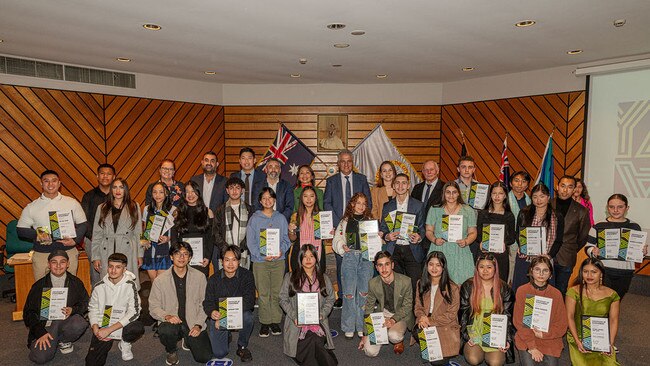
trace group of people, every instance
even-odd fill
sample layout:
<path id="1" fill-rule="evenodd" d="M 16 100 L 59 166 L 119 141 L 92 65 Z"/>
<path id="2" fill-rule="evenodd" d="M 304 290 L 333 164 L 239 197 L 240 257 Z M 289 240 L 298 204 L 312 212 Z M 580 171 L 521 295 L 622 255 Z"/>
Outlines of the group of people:
<path id="1" fill-rule="evenodd" d="M 545 184 L 536 184 L 528 194 L 530 175 L 523 170 L 512 174 L 510 188 L 500 181 L 489 185 L 485 207 L 476 207 L 475 161 L 468 155 L 458 161 L 458 179 L 444 183 L 438 178 L 439 168 L 434 160 L 423 163 L 423 181 L 412 188 L 409 176 L 398 172 L 390 160 L 380 164 L 376 185 L 370 189 L 367 177 L 354 171 L 352 152 L 345 150 L 338 153 L 338 173 L 327 178 L 324 191 L 316 186 L 314 170 L 308 165 L 299 166 L 295 187 L 281 178 L 282 162 L 271 157 L 263 170 L 255 168 L 255 151 L 242 147 L 239 156 L 240 169 L 227 178 L 216 173 L 219 163 L 214 152 L 205 153 L 201 162 L 203 173 L 184 183 L 174 180 L 175 163 L 164 159 L 159 167 L 160 179 L 148 186 L 143 211 L 131 196 L 126 180 L 116 176 L 114 167 L 103 163 L 97 170 L 98 186 L 85 194 L 81 202 L 59 193 L 60 181 L 57 172 L 47 169 L 41 176 L 43 194 L 24 209 L 18 224 L 18 235 L 35 243 L 32 259 L 35 281 L 24 309 L 31 361 L 45 364 L 59 351 L 67 354 L 89 325 L 93 334 L 86 365 L 104 365 L 113 340 L 118 340 L 123 360 L 133 359 L 132 345 L 143 333 L 139 270 L 145 270 L 152 282 L 147 311 L 157 322 L 155 331 L 166 352 L 166 364 L 177 365 L 179 343 L 199 362 L 226 359 L 232 332 L 222 326 L 220 304 L 224 298 L 241 298 L 243 315 L 235 352 L 243 362 L 253 360 L 248 345 L 255 323 L 253 311 L 257 303 L 260 337 L 284 335 L 284 353 L 302 365 L 338 365 L 328 319 L 331 309 L 341 308 L 341 329 L 346 339 L 360 338 L 358 348 L 371 358 L 379 355 L 381 346 L 368 337 L 368 316 L 381 312 L 394 353 L 404 353 L 405 333 L 411 331 L 410 346 L 418 342 L 418 331 L 436 326 L 444 358 L 431 364 L 443 364 L 461 353 L 469 364 L 497 365 L 514 362 L 516 348 L 523 365 L 557 365 L 566 333 L 573 364 L 616 364 L 615 346 L 619 304 L 631 284 L 634 263 L 600 258 L 597 240 L 600 231 L 612 228 L 641 229 L 627 218 L 628 198 L 618 193 L 607 200 L 607 221 L 593 224 L 593 210 L 585 184 L 572 176 L 563 176 L 557 184 L 557 196 L 552 199 Z M 581 316 L 609 316 L 611 351 L 589 352 L 582 343 Z M 522 322 L 527 301 L 532 295 L 552 299 L 550 327 L 543 331 Z M 506 347 L 490 347 L 483 342 L 486 314 L 503 314 L 508 317 Z M 68 287 L 63 319 L 51 320 L 43 316 L 41 298 L 47 289 Z M 318 293 L 319 324 L 303 325 L 298 322 L 298 293 Z M 518 249 L 522 230 L 540 227 L 545 244 L 540 255 L 525 255 Z M 93 289 L 90 297 L 76 275 L 78 250 L 82 242 L 91 264 Z M 51 230 L 51 213 L 71 213 L 75 237 L 57 237 Z M 330 237 L 336 263 L 336 289 L 326 274 L 326 238 Z M 484 245 L 492 225 L 503 228 L 501 248 Z M 589 258 L 581 264 L 576 282 L 568 284 L 578 253 L 584 247 Z M 328 234 L 320 231 L 318 213 L 331 212 L 333 228 Z M 272 229 L 278 236 L 279 252 L 268 255 L 264 244 Z M 381 238 L 381 250 L 371 257 L 366 243 L 372 234 Z M 408 215 L 413 220 L 406 234 L 395 225 Z M 462 221 L 450 239 L 450 221 Z M 215 273 L 209 277 L 211 263 Z"/>

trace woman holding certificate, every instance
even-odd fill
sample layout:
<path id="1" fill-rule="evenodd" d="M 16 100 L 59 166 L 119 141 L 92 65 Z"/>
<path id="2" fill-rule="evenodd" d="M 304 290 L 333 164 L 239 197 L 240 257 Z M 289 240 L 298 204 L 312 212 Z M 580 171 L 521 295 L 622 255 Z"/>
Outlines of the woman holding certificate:
<path id="1" fill-rule="evenodd" d="M 512 313 L 514 296 L 510 287 L 499 277 L 497 261 L 493 253 L 480 253 L 477 261 L 474 276 L 462 285 L 460 291 L 460 306 L 459 310 L 461 342 L 463 343 L 463 352 L 465 360 L 471 365 L 478 365 L 485 361 L 490 366 L 514 362 L 514 349 L 512 345 L 512 334 L 514 330 L 512 326 Z"/>
<path id="2" fill-rule="evenodd" d="M 515 267 L 512 285 L 513 291 L 517 291 L 518 287 L 529 282 L 528 276 L 529 270 L 529 262 L 534 256 L 541 255 L 547 256 L 553 258 L 559 250 L 563 240 L 564 224 L 564 218 L 550 205 L 550 191 L 543 183 L 539 183 L 532 188 L 531 193 L 532 204 L 526 207 L 520 211 L 517 220 L 517 234 L 519 249 L 515 263 Z M 538 236 L 534 239 L 532 235 L 533 230 L 538 230 Z M 524 241 L 525 239 L 526 247 L 526 251 L 522 252 Z"/>
<path id="3" fill-rule="evenodd" d="M 553 271 L 552 263 L 549 258 L 543 256 L 533 257 L 530 266 L 529 274 L 531 282 L 522 286 L 517 290 L 513 317 L 513 323 L 517 330 L 515 337 L 515 345 L 518 351 L 521 364 L 527 366 L 543 365 L 558 366 L 563 346 L 563 337 L 566 333 L 567 327 L 567 314 L 562 294 L 554 287 L 550 285 L 548 281 Z"/>
<path id="4" fill-rule="evenodd" d="M 397 174 L 396 169 L 393 163 L 389 161 L 385 161 L 380 164 L 376 185 L 370 189 L 372 206 L 371 214 L 373 219 L 381 220 L 382 211 L 383 205 L 395 196 L 392 183 Z"/>
<path id="5" fill-rule="evenodd" d="M 207 278 L 209 274 L 209 264 L 214 248 L 214 237 L 212 234 L 212 220 L 214 216 L 212 212 L 205 204 L 202 198 L 202 193 L 197 183 L 193 181 L 188 181 L 185 186 L 185 194 L 178 207 L 174 226 L 171 230 L 171 239 L 172 243 L 179 241 L 187 242 L 193 248 L 193 256 L 190 262 L 192 267 L 202 272 Z"/>
<path id="6" fill-rule="evenodd" d="M 321 189 L 316 187 L 315 182 L 315 174 L 311 166 L 307 165 L 301 165 L 298 170 L 298 178 L 293 192 L 294 194 L 294 212 L 298 211 L 300 204 L 300 198 L 304 187 L 309 186 L 313 187 L 316 193 L 318 207 L 321 211 L 323 208 L 323 197 L 324 193 Z"/>
<path id="7" fill-rule="evenodd" d="M 298 211 L 292 214 L 289 225 L 289 238 L 292 242 L 289 258 L 290 258 L 289 271 L 291 272 L 299 267 L 299 253 L 302 246 L 307 244 L 311 244 L 315 247 L 318 254 L 319 268 L 324 271 L 326 267 L 325 257 L 326 259 L 325 247 L 320 238 L 315 238 L 314 221 L 314 215 L 318 215 L 320 210 L 316 204 L 317 196 L 316 190 L 311 186 L 306 186 L 302 188 Z M 332 230 L 329 234 L 334 234 Z"/>
<path id="8" fill-rule="evenodd" d="M 274 210 L 276 195 L 271 187 L 263 187 L 257 197 L 263 209 L 257 211 L 250 217 L 246 230 L 246 236 L 247 246 L 253 263 L 253 272 L 258 293 L 259 319 L 261 326 L 259 332 L 260 337 L 268 337 L 270 333 L 274 335 L 282 334 L 280 323 L 282 319 L 282 310 L 279 304 L 279 295 L 285 271 L 285 255 L 291 246 L 288 236 L 288 225 L 285 216 Z"/>
<path id="9" fill-rule="evenodd" d="M 621 299 L 624 297 L 628 290 L 635 270 L 635 262 L 627 260 L 619 257 L 619 252 L 621 233 L 628 230 L 640 231 L 641 227 L 636 223 L 629 220 L 626 216 L 629 209 L 627 197 L 622 194 L 615 194 L 610 196 L 607 202 L 607 216 L 606 220 L 595 224 L 590 230 L 587 244 L 585 248 L 587 255 L 592 257 L 601 258 L 603 264 L 606 268 L 603 279 L 603 283 L 617 292 Z M 608 241 L 613 248 L 608 256 L 607 246 Z M 644 257 L 647 253 L 647 245 L 644 245 L 642 251 Z M 599 240 L 601 244 L 602 249 L 599 248 Z M 608 240 L 608 237 L 612 238 L 613 233 L 613 240 Z"/>
<path id="10" fill-rule="evenodd" d="M 338 365 L 338 362 L 333 352 L 334 346 L 329 327 L 328 316 L 332 309 L 335 299 L 335 294 L 330 280 L 319 267 L 317 258 L 318 252 L 316 248 L 309 243 L 300 248 L 299 256 L 300 266 L 294 269 L 294 271 L 285 275 L 280 292 L 280 305 L 286 314 L 284 325 L 284 353 L 295 360 L 299 365 L 322 366 Z"/>
<path id="11" fill-rule="evenodd" d="M 577 277 L 572 287 L 567 290 L 566 297 L 566 304 L 568 323 L 567 342 L 569 346 L 570 356 L 572 365 L 577 366 L 606 365 L 618 365 L 614 344 L 618 331 L 620 303 L 620 298 L 616 292 L 603 284 L 603 276 L 606 269 L 600 260 L 593 258 L 587 258 L 582 263 Z"/>
<path id="12" fill-rule="evenodd" d="M 458 317 L 460 302 L 459 287 L 449 279 L 446 256 L 441 252 L 431 252 L 427 257 L 421 278 L 418 282 L 416 295 L 414 312 L 418 328 L 422 330 L 429 327 L 436 327 L 440 341 L 440 346 L 443 359 L 438 361 L 431 362 L 432 365 L 447 365 L 450 358 L 457 355 L 460 348 L 460 341 Z"/>
<path id="13" fill-rule="evenodd" d="M 474 261 L 469 245 L 475 241 L 477 235 L 476 226 L 476 215 L 474 209 L 464 203 L 460 195 L 460 189 L 456 181 L 449 181 L 443 187 L 443 202 L 441 207 L 431 207 L 426 218 L 426 237 L 432 242 L 428 252 L 438 251 L 443 252 L 448 260 L 448 267 L 451 280 L 456 283 L 462 283 L 473 276 L 472 270 Z"/>
<path id="14" fill-rule="evenodd" d="M 341 269 L 342 279 L 343 304 L 341 318 L 341 328 L 345 334 L 346 339 L 352 339 L 355 331 L 362 339 L 364 327 L 364 308 L 368 291 L 368 284 L 373 274 L 373 255 L 370 259 L 370 251 L 369 244 L 365 251 L 365 256 L 362 252 L 360 229 L 374 222 L 376 228 L 374 233 L 364 234 L 366 238 L 372 235 L 376 236 L 379 242 L 379 248 L 375 251 L 381 251 L 381 243 L 378 236 L 378 222 L 372 219 L 366 196 L 359 192 L 352 196 L 345 210 L 344 215 L 335 231 L 332 245 L 335 252 L 343 257 Z"/>
<path id="15" fill-rule="evenodd" d="M 116 178 L 113 182 L 106 202 L 100 205 L 97 209 L 92 238 L 93 244 L 92 259 L 94 270 L 100 273 L 102 279 L 107 273 L 109 256 L 114 253 L 124 253 L 128 259 L 128 265 L 127 269 L 137 277 L 135 282 L 139 289 L 140 283 L 138 279 L 138 269 L 143 263 L 144 248 L 140 244 L 142 229 L 140 222 L 140 209 L 138 204 L 131 199 L 128 184 L 123 178 Z"/>
<path id="16" fill-rule="evenodd" d="M 149 278 L 153 282 L 157 275 L 170 268 L 172 264 L 169 254 L 169 248 L 170 232 L 163 229 L 168 225 L 166 220 L 173 220 L 172 216 L 174 207 L 171 203 L 169 196 L 169 191 L 165 184 L 161 182 L 156 182 L 152 188 L 152 205 L 144 207 L 142 218 L 144 227 L 143 236 L 140 243 L 145 247 L 142 269 L 147 271 Z"/>
<path id="17" fill-rule="evenodd" d="M 477 253 L 484 252 L 488 252 L 493 253 L 497 260 L 499 268 L 499 273 L 502 280 L 507 281 L 509 270 L 509 247 L 516 242 L 515 218 L 510 208 L 507 196 L 507 190 L 506 185 L 502 182 L 497 181 L 490 186 L 490 192 L 488 198 L 487 208 L 478 211 L 477 220 L 477 231 L 478 235 L 474 244 L 477 246 Z"/>

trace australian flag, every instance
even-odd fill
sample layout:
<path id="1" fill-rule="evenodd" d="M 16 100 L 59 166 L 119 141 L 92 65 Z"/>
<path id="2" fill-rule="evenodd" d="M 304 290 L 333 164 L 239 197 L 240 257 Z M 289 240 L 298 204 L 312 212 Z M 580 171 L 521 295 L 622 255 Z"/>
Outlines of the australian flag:
<path id="1" fill-rule="evenodd" d="M 258 165 L 259 168 L 265 169 L 265 165 L 269 158 L 275 158 L 283 163 L 281 178 L 287 181 L 293 186 L 297 182 L 298 168 L 302 165 L 311 165 L 316 155 L 282 123 L 279 128 L 275 139 Z"/>
<path id="2" fill-rule="evenodd" d="M 509 183 L 510 173 L 510 167 L 508 158 L 507 153 L 507 133 L 503 145 L 503 150 L 501 156 L 501 163 L 499 177 L 499 181 L 503 182 L 506 186 L 509 191 L 510 187 Z"/>

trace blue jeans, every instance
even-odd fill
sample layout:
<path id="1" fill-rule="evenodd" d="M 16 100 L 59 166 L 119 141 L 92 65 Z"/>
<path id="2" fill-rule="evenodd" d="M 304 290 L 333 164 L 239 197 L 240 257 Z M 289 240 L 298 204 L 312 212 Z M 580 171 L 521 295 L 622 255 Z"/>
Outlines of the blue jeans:
<path id="1" fill-rule="evenodd" d="M 232 331 L 224 330 L 220 330 L 215 327 L 215 321 L 209 318 L 208 323 L 208 333 L 214 357 L 219 358 L 224 358 L 229 352 L 229 333 Z M 238 347 L 247 347 L 253 330 L 254 322 L 254 316 L 252 311 L 243 311 L 243 328 L 238 331 L 239 334 L 237 343 Z"/>
<path id="2" fill-rule="evenodd" d="M 555 262 L 554 265 L 554 269 L 555 287 L 564 295 L 566 292 L 568 287 L 568 283 L 571 276 L 573 270 L 573 266 L 563 266 Z"/>
<path id="3" fill-rule="evenodd" d="M 343 299 L 343 305 L 341 319 L 341 328 L 343 332 L 363 331 L 364 327 L 364 308 L 368 291 L 368 285 L 373 273 L 373 263 L 362 259 L 361 251 L 350 251 L 344 254 L 341 267 Z"/>

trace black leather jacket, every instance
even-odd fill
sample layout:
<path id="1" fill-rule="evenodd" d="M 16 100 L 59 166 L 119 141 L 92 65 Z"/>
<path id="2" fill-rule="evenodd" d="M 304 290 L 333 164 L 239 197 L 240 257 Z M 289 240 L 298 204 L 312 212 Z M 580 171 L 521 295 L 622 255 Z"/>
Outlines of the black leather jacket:
<path id="1" fill-rule="evenodd" d="M 463 348 L 465 343 L 469 340 L 468 329 L 473 323 L 474 319 L 471 306 L 470 299 L 473 288 L 473 279 L 469 279 L 460 287 L 460 300 L 459 317 L 461 341 L 461 347 L 460 354 L 463 354 Z M 506 353 L 506 363 L 515 363 L 514 346 L 514 333 L 515 329 L 512 322 L 512 316 L 514 305 L 515 297 L 511 287 L 502 281 L 501 284 L 501 295 L 504 309 L 503 314 L 508 315 L 508 331 L 506 339 L 510 346 Z"/>

